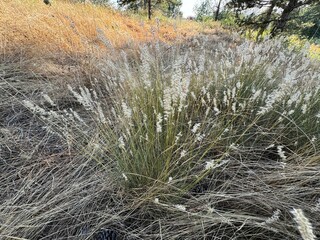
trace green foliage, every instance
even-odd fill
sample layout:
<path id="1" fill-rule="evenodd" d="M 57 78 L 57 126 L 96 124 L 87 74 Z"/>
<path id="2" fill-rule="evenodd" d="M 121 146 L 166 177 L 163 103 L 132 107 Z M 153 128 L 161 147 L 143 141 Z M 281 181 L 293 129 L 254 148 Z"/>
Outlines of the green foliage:
<path id="1" fill-rule="evenodd" d="M 166 16 L 171 17 L 175 17 L 181 15 L 180 8 L 182 4 L 182 0 L 165 0 L 167 1 L 162 1 L 157 8 L 159 8 Z"/>
<path id="2" fill-rule="evenodd" d="M 130 9 L 134 10 L 138 10 L 140 8 L 146 8 L 147 4 L 147 0 L 117 0 L 117 2 L 119 5 L 120 6 L 125 6 L 129 8 Z"/>
<path id="3" fill-rule="evenodd" d="M 210 19 L 219 20 L 223 19 L 224 17 L 224 12 L 226 11 L 225 6 L 226 2 L 228 2 L 229 1 L 221 0 L 216 1 L 206 0 L 202 0 L 201 2 L 196 5 L 194 9 L 196 14 L 196 19 L 200 21 L 206 21 Z"/>
<path id="4" fill-rule="evenodd" d="M 319 11 L 320 4 L 317 0 L 303 1 L 288 0 L 284 1 L 278 1 L 274 0 L 264 1 L 257 0 L 253 1 L 244 0 L 238 1 L 233 0 L 227 5 L 236 12 L 237 20 L 240 26 L 244 26 L 258 31 L 257 40 L 269 27 L 271 36 L 275 36 L 278 33 L 294 29 L 295 33 L 300 32 L 306 32 L 304 33 L 314 30 L 316 24 L 318 27 Z M 253 12 L 251 14 L 243 14 L 244 10 Z M 264 9 L 257 14 L 257 8 Z M 301 9 L 305 14 L 299 14 Z M 299 20 L 295 20 L 298 16 Z M 291 26 L 287 25 L 291 22 Z M 304 30 L 300 30 L 302 26 Z"/>
<path id="5" fill-rule="evenodd" d="M 200 21 L 202 21 L 208 18 L 212 18 L 213 16 L 213 11 L 212 2 L 209 0 L 205 0 L 201 2 L 197 5 L 195 7 L 196 19 Z"/>
<path id="6" fill-rule="evenodd" d="M 89 2 L 93 4 L 100 5 L 108 5 L 110 4 L 110 0 L 90 0 Z M 72 1 L 84 3 L 87 1 L 85 0 L 74 0 Z"/>
<path id="7" fill-rule="evenodd" d="M 238 29 L 239 25 L 238 27 L 236 15 L 232 12 L 227 10 L 225 10 L 221 12 L 220 19 L 221 17 L 220 21 L 223 25 L 229 28 L 234 29 Z"/>
<path id="8" fill-rule="evenodd" d="M 160 1 L 152 0 L 150 1 L 151 5 L 151 9 L 154 10 L 161 10 L 166 16 L 170 17 L 174 17 L 180 15 L 180 8 L 182 4 L 182 0 L 170 0 Z M 142 9 L 146 10 L 148 6 L 148 0 L 117 0 L 118 4 L 121 6 L 125 6 L 129 9 L 133 10 L 138 11 Z"/>
<path id="9" fill-rule="evenodd" d="M 310 40 L 320 43 L 320 5 L 314 4 L 316 5 L 312 5 L 300 10 L 301 11 L 296 11 L 292 18 L 288 23 L 288 32 L 293 34 L 297 34 Z"/>

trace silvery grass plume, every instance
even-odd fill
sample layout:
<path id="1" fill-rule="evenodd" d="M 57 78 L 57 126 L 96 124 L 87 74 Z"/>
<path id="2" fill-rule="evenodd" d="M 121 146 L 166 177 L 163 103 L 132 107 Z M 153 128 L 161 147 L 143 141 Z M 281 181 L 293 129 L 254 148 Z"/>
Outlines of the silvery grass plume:
<path id="1" fill-rule="evenodd" d="M 313 232 L 313 228 L 308 218 L 305 216 L 303 211 L 301 210 L 303 209 L 294 209 L 290 212 L 294 215 L 294 219 L 298 225 L 298 228 L 302 238 L 304 239 L 302 240 L 315 240 L 316 238 L 316 237 Z"/>
<path id="2" fill-rule="evenodd" d="M 97 126 L 106 124 L 108 119 L 105 116 L 105 112 L 102 108 L 102 103 L 98 101 L 98 96 L 96 92 L 85 87 L 80 87 L 78 92 L 68 85 L 68 88 L 70 92 L 89 114 L 89 118 L 84 119 L 79 113 L 71 108 L 67 109 L 62 109 L 52 100 L 50 96 L 46 94 L 42 94 L 45 103 L 51 105 L 49 110 L 45 106 L 41 106 L 30 100 L 23 100 L 22 102 L 24 106 L 46 123 L 45 130 L 50 133 L 56 134 L 68 141 L 68 144 L 83 148 L 82 143 L 88 144 L 88 143 L 96 149 L 97 143 L 92 142 L 96 133 L 93 129 L 93 125 L 88 122 L 95 122 Z"/>

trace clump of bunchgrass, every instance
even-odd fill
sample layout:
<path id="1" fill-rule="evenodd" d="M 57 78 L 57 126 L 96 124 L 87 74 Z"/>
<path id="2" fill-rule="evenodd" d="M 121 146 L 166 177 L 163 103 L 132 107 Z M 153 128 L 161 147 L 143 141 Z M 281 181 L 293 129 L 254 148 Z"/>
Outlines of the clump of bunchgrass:
<path id="1" fill-rule="evenodd" d="M 11 217 L 1 221 L 1 232 L 6 236 L 30 238 L 53 237 L 77 237 L 88 238 L 100 227 L 111 227 L 117 230 L 121 237 L 153 239 L 157 233 L 164 239 L 211 239 L 215 238 L 286 239 L 298 239 L 300 235 L 290 215 L 291 208 L 301 209 L 308 214 L 315 235 L 319 235 L 318 194 L 315 189 L 319 189 L 319 69 L 302 54 L 293 53 L 282 47 L 281 41 L 268 41 L 262 45 L 248 42 L 229 48 L 228 43 L 218 43 L 202 37 L 177 47 L 158 44 L 141 47 L 138 57 L 124 53 L 117 59 L 108 58 L 96 64 L 102 75 L 85 86 L 69 86 L 70 95 L 78 102 L 77 109 L 64 108 L 55 101 L 54 96 L 43 94 L 44 104 L 40 105 L 30 101 L 24 101 L 25 106 L 35 112 L 45 123 L 48 136 L 58 135 L 66 139 L 69 150 L 65 157 L 36 158 L 26 161 L 13 161 L 20 166 L 14 168 L 6 162 L 0 162 L 5 167 L 0 180 L 13 188 L 22 190 L 2 202 L 0 212 Z"/>
<path id="2" fill-rule="evenodd" d="M 106 130 L 104 135 L 107 140 L 114 143 L 115 148 L 109 151 L 122 171 L 127 175 L 129 185 L 137 187 L 153 181 L 167 182 L 170 177 L 183 180 L 184 184 L 190 180 L 195 183 L 207 174 L 205 167 L 207 160 L 214 160 L 217 164 L 233 153 L 244 155 L 248 152 L 266 150 L 273 144 L 277 150 L 279 160 L 284 161 L 294 153 L 310 155 L 319 153 L 319 102 L 318 71 L 306 72 L 312 69 L 311 61 L 300 54 L 286 53 L 279 42 L 270 41 L 263 45 L 246 42 L 234 49 L 225 49 L 222 43 L 212 50 L 203 49 L 200 55 L 194 56 L 188 51 L 181 55 L 176 49 L 164 54 L 156 45 L 154 50 L 142 48 L 141 55 L 141 64 L 135 65 L 136 75 L 120 73 L 117 78 L 123 80 L 120 84 L 123 91 L 114 107 L 116 126 L 112 124 L 114 136 Z"/>
<path id="3" fill-rule="evenodd" d="M 166 186 L 170 179 L 175 179 L 176 187 L 184 191 L 190 189 L 209 173 L 213 165 L 228 161 L 230 156 L 241 156 L 252 157 L 269 161 L 278 160 L 284 164 L 292 155 L 307 156 L 318 154 L 319 146 L 320 94 L 319 73 L 313 66 L 311 61 L 300 54 L 286 51 L 279 40 L 259 44 L 245 42 L 233 49 L 227 47 L 223 44 L 218 44 L 215 49 L 210 49 L 206 42 L 202 43 L 199 54 L 195 55 L 193 51 L 175 47 L 166 51 L 166 46 L 162 46 L 158 43 L 151 47 L 141 46 L 139 57 L 129 59 L 123 52 L 120 63 L 107 60 L 101 70 L 106 77 L 106 82 L 93 84 L 97 89 L 80 88 L 80 92 L 70 88 L 73 95 L 92 115 L 97 127 L 96 136 L 90 145 L 106 153 L 105 159 L 114 165 L 129 187 L 138 188 L 158 184 Z M 74 122 L 78 121 L 85 125 L 79 115 L 71 109 L 68 113 L 65 109 L 62 118 Z M 51 110 L 46 117 L 60 118 Z M 41 109 L 34 107 L 42 116 L 47 115 Z M 63 126 L 69 126 L 65 121 Z"/>

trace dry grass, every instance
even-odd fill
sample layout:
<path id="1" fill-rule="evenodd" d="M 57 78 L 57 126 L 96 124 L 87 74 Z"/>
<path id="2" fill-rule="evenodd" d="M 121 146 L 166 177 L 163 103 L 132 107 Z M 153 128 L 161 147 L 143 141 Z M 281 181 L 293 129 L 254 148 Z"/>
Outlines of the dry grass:
<path id="1" fill-rule="evenodd" d="M 95 124 L 89 120 L 92 115 L 70 100 L 70 93 L 63 92 L 63 86 L 42 78 L 25 70 L 24 62 L 28 59 L 8 59 L 1 65 L 0 78 L 4 84 L 0 88 L 7 96 L 2 95 L 0 118 L 0 239 L 90 239 L 99 228 L 110 228 L 116 230 L 120 239 L 257 239 L 289 240 L 302 238 L 292 214 L 292 209 L 302 209 L 316 236 L 319 237 L 319 147 L 314 148 L 315 153 L 306 148 L 291 154 L 283 165 L 277 153 L 265 152 L 265 146 L 252 138 L 270 135 L 270 141 L 280 144 L 280 138 L 274 139 L 272 132 L 274 127 L 263 125 L 261 130 L 253 132 L 246 141 L 240 142 L 236 150 L 232 150 L 229 155 L 230 161 L 215 168 L 193 188 L 181 195 L 169 190 L 179 189 L 179 179 L 174 177 L 171 183 L 165 183 L 166 190 L 161 186 L 142 187 L 141 189 L 129 189 L 125 187 L 124 180 L 108 160 L 111 156 L 107 146 L 101 148 L 102 152 L 90 148 L 98 139 L 89 137 L 88 151 L 84 154 L 83 142 L 76 142 L 73 146 L 53 132 L 45 131 L 44 127 L 51 126 L 33 115 L 22 106 L 21 100 L 28 99 L 49 110 L 55 109 L 60 113 L 72 107 L 90 124 L 89 129 L 95 130 Z M 230 36 L 206 38 L 201 37 L 168 51 L 166 45 L 160 45 L 162 60 L 167 61 L 166 66 L 174 66 L 174 59 L 182 57 L 189 51 L 188 59 L 198 64 L 203 48 L 207 50 L 207 69 L 212 64 L 222 64 L 218 69 L 227 73 L 232 72 L 224 63 L 226 58 L 230 60 L 237 51 L 242 57 L 242 52 L 237 43 Z M 97 84 L 112 79 L 122 75 L 135 77 L 142 73 L 139 58 L 129 57 L 127 75 L 124 70 L 126 63 L 118 53 L 119 59 L 112 62 L 107 58 L 97 61 Z M 255 78 L 260 79 L 265 72 L 261 69 L 245 77 L 249 84 L 258 84 Z M 53 108 L 44 101 L 41 92 L 48 93 L 58 105 Z M 108 91 L 98 91 L 100 101 L 108 103 Z M 89 67 L 76 74 L 89 76 L 93 72 Z M 222 56 L 213 58 L 210 51 L 220 49 Z M 260 54 L 249 46 L 246 52 Z M 285 63 L 280 66 L 285 70 L 289 64 Z M 316 98 L 312 98 L 315 106 L 319 104 Z M 316 66 L 307 70 L 312 72 L 317 70 Z M 277 60 L 279 51 L 273 50 Z M 231 134 L 226 136 L 226 140 L 233 138 Z M 224 56 L 223 52 L 229 52 L 230 56 Z M 229 68 L 237 65 L 232 61 Z M 204 76 L 202 72 L 194 76 Z M 291 55 L 284 59 L 290 61 Z M 165 66 L 167 74 L 172 75 Z M 307 80 L 299 75 L 301 81 Z M 149 51 L 154 54 L 152 46 Z M 272 60 L 264 64 L 272 64 Z M 245 64 L 244 68 L 253 64 Z M 241 79 L 234 75 L 235 80 Z M 202 116 L 199 111 L 197 118 Z M 214 78 L 204 77 L 209 80 Z M 278 77 L 282 79 L 280 72 Z M 293 141 L 292 137 L 287 141 Z"/>
<path id="2" fill-rule="evenodd" d="M 265 147 L 253 139 L 260 136 L 263 140 L 268 133 L 271 141 L 280 144 L 282 140 L 287 143 L 301 137 L 298 132 L 282 139 L 271 132 L 276 127 L 268 125 L 274 116 L 270 113 L 265 124 L 242 142 L 229 155 L 230 161 L 215 168 L 192 188 L 182 194 L 176 194 L 172 189 L 179 189 L 179 178 L 173 178 L 172 182 L 159 186 L 144 187 L 140 189 L 128 189 L 121 175 L 108 160 L 111 156 L 109 151 L 90 149 L 98 138 L 91 138 L 98 129 L 92 115 L 83 109 L 66 88 L 66 83 L 74 86 L 75 82 L 97 90 L 100 99 L 107 110 L 109 101 L 115 101 L 115 96 L 106 91 L 98 91 L 108 81 L 121 76 L 129 82 L 143 72 L 140 53 L 127 48 L 141 42 L 148 42 L 160 39 L 160 45 L 152 43 L 146 46 L 150 53 L 157 53 L 157 47 L 162 51 L 158 57 L 165 62 L 165 67 L 158 70 L 171 77 L 170 66 L 174 66 L 175 59 L 188 59 L 196 66 L 201 63 L 201 55 L 207 64 L 204 69 L 209 72 L 193 74 L 195 78 L 216 79 L 209 74 L 221 71 L 226 74 L 219 75 L 217 85 L 230 82 L 229 78 L 248 80 L 249 87 L 256 84 L 265 77 L 264 65 L 273 67 L 273 61 L 267 59 L 258 71 L 251 69 L 255 64 L 249 63 L 244 65 L 252 75 L 233 76 L 233 70 L 239 63 L 231 58 L 237 52 L 240 57 L 252 51 L 252 62 L 256 59 L 254 53 L 260 56 L 260 52 L 252 50 L 250 45 L 244 45 L 243 52 L 239 46 L 244 41 L 224 33 L 217 28 L 208 30 L 193 22 L 177 22 L 159 17 L 160 21 L 147 22 L 143 17 L 121 14 L 110 9 L 56 0 L 52 7 L 48 7 L 39 0 L 6 0 L 0 2 L 0 201 L 0 239 L 91 239 L 99 228 L 110 228 L 117 231 L 119 239 L 265 239 L 284 240 L 301 239 L 301 234 L 292 214 L 292 209 L 301 209 L 313 228 L 314 234 L 319 237 L 320 182 L 319 177 L 319 146 L 314 143 L 304 145 L 299 151 L 293 152 L 283 165 L 276 153 L 265 153 Z M 79 130 L 91 132 L 79 141 L 70 141 L 47 129 L 51 125 L 37 117 L 22 104 L 26 98 L 49 111 L 54 110 L 61 115 L 72 108 L 87 122 L 88 127 Z M 311 65 L 296 76 L 307 85 L 307 78 L 317 78 L 318 65 Z M 172 48 L 170 43 L 196 35 L 200 31 L 217 32 L 209 37 L 199 36 L 185 43 L 181 41 Z M 275 77 L 282 80 L 289 64 L 285 63 Z M 52 106 L 42 97 L 47 93 L 55 102 L 57 106 Z M 294 57 L 288 53 L 287 59 L 292 65 L 293 70 L 300 62 L 291 61 Z M 229 146 L 233 142 L 231 133 L 226 136 L 224 146 Z M 108 48 L 109 41 L 116 49 L 111 48 L 113 55 L 100 50 Z M 319 100 L 315 97 L 311 106 L 318 111 Z M 303 120 L 303 115 L 293 115 L 296 123 Z M 125 50 L 128 62 L 122 60 L 125 54 L 120 50 Z M 195 119 L 200 119 L 203 114 L 200 110 Z M 214 56 L 218 48 L 222 55 Z M 299 125 L 307 124 L 313 126 L 310 120 Z M 320 128 L 309 128 L 307 133 Z M 291 129 L 288 122 L 286 134 Z M 279 58 L 276 49 L 274 59 Z M 229 108 L 229 116 L 235 115 Z M 217 66 L 214 71 L 209 66 Z M 240 103 L 245 98 L 238 97 Z M 60 60 L 68 57 L 68 61 Z"/>
<path id="3" fill-rule="evenodd" d="M 173 43 L 201 33 L 224 32 L 217 24 L 208 27 L 192 21 L 177 19 L 167 19 L 157 15 L 150 21 L 145 17 L 117 11 L 111 8 L 87 4 L 73 3 L 67 0 L 55 0 L 51 7 L 46 5 L 40 0 L 5 0 L 0 2 L 0 57 L 4 60 L 10 58 L 17 62 L 25 61 L 24 66 L 25 71 L 33 72 L 50 81 L 54 81 L 60 84 L 65 84 L 75 79 L 86 81 L 94 77 L 96 59 L 107 56 L 109 58 L 115 55 L 106 53 L 111 49 L 121 49 L 135 53 L 137 45 L 142 42 L 147 43 L 156 39 L 166 43 Z"/>
<path id="4" fill-rule="evenodd" d="M 49 54 L 53 55 L 57 53 L 62 52 L 69 54 L 80 53 L 86 53 L 95 51 L 100 47 L 105 48 L 106 40 L 115 47 L 122 47 L 132 42 L 143 42 L 150 41 L 156 37 L 163 41 L 167 42 L 182 37 L 189 37 L 198 33 L 202 28 L 202 26 L 192 21 L 178 20 L 168 20 L 160 23 L 155 19 L 149 21 L 136 17 L 128 16 L 124 13 L 118 12 L 110 8 L 88 4 L 76 4 L 61 0 L 55 1 L 53 5 L 49 7 L 41 1 L 29 0 L 5 0 L 0 2 L 0 23 L 1 27 L 0 34 L 1 46 L 11 50 L 23 50 L 38 56 Z"/>

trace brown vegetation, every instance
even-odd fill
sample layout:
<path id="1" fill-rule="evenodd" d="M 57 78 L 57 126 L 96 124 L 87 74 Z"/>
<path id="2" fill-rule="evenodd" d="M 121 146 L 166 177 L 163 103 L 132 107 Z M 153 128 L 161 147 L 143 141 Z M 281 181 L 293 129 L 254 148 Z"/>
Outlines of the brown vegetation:
<path id="1" fill-rule="evenodd" d="M 104 41 L 107 40 L 115 47 L 122 47 L 129 43 L 150 41 L 156 37 L 163 41 L 167 42 L 182 37 L 189 37 L 198 33 L 201 28 L 199 24 L 192 22 L 176 20 L 161 22 L 161 27 L 156 19 L 151 21 L 122 13 L 109 8 L 88 4 L 76 4 L 65 1 L 56 1 L 50 6 L 45 5 L 42 1 L 5 0 L 0 2 L 0 25 L 2 26 L 0 30 L 1 48 L 5 47 L 6 51 L 25 51 L 33 55 L 42 56 L 47 54 L 52 55 L 56 53 L 64 52 L 68 54 L 79 54 L 96 51 L 98 47 L 105 47 Z"/>

